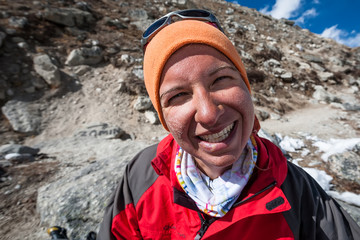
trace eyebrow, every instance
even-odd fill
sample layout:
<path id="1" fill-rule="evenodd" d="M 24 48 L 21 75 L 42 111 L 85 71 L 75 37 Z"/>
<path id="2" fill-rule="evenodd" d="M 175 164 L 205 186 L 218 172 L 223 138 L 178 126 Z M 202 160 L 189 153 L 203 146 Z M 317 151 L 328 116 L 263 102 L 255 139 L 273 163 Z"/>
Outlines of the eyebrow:
<path id="1" fill-rule="evenodd" d="M 211 76 L 224 69 L 230 69 L 234 71 L 238 71 L 237 68 L 233 67 L 235 66 L 228 65 L 225 65 L 218 67 L 214 69 L 211 69 L 208 75 Z"/>
<path id="2" fill-rule="evenodd" d="M 166 91 L 160 95 L 160 100 L 161 100 L 163 96 L 170 93 L 170 92 L 185 89 L 183 87 L 179 86 L 175 87 L 174 87 Z"/>

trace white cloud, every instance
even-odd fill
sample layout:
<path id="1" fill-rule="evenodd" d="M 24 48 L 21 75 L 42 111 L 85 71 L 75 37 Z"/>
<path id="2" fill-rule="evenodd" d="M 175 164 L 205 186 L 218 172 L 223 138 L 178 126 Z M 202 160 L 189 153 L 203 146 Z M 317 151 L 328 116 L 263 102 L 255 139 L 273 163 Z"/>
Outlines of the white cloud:
<path id="1" fill-rule="evenodd" d="M 318 0 L 313 0 L 313 3 L 316 4 L 320 4 L 320 1 Z"/>
<path id="2" fill-rule="evenodd" d="M 299 18 L 294 21 L 298 24 L 302 24 L 304 23 L 306 18 L 309 18 L 316 17 L 318 14 L 315 8 L 311 8 L 311 9 L 306 10 Z"/>
<path id="3" fill-rule="evenodd" d="M 262 13 L 270 15 L 277 19 L 284 18 L 288 19 L 294 15 L 294 12 L 298 10 L 301 4 L 301 0 L 276 0 L 276 2 L 274 6 L 273 5 L 271 11 L 268 11 L 268 6 L 260 10 Z"/>
<path id="4" fill-rule="evenodd" d="M 329 38 L 333 39 L 338 42 L 346 45 L 352 47 L 356 47 L 360 46 L 360 33 L 355 34 L 354 30 L 353 32 L 352 30 L 352 36 L 346 31 L 341 29 L 337 29 L 338 25 L 334 25 L 334 26 L 325 29 L 321 34 L 322 37 Z"/>

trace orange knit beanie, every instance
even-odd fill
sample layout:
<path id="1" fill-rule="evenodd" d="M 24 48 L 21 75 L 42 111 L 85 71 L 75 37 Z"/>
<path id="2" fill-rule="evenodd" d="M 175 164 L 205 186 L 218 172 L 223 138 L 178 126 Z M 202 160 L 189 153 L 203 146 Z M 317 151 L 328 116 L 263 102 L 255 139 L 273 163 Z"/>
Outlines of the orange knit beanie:
<path id="1" fill-rule="evenodd" d="M 154 107 L 158 113 L 159 119 L 166 130 L 168 130 L 162 112 L 159 95 L 160 81 L 163 69 L 170 56 L 183 46 L 194 43 L 209 45 L 221 52 L 228 57 L 239 71 L 250 92 L 250 86 L 244 66 L 236 49 L 230 40 L 217 28 L 205 22 L 194 20 L 183 20 L 171 24 L 164 28 L 153 37 L 147 46 L 145 52 L 143 66 L 145 86 Z"/>

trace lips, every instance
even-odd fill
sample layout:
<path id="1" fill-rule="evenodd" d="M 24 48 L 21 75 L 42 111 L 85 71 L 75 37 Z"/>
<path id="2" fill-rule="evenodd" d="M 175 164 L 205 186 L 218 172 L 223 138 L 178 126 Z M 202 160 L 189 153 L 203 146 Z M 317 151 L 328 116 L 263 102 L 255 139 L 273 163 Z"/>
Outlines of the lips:
<path id="1" fill-rule="evenodd" d="M 207 142 L 214 143 L 220 142 L 224 140 L 230 135 L 231 131 L 235 125 L 234 122 L 232 123 L 226 127 L 221 131 L 217 133 L 213 134 L 199 136 L 200 139 Z"/>

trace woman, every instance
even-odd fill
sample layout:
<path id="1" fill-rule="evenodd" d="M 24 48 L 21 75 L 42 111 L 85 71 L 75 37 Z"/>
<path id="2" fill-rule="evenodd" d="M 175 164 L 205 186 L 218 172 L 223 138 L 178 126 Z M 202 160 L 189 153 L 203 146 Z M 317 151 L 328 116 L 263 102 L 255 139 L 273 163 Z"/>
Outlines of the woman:
<path id="1" fill-rule="evenodd" d="M 259 125 L 255 116 L 250 94 L 250 86 L 243 63 L 231 42 L 223 33 L 219 23 L 211 13 L 203 10 L 185 10 L 170 13 L 153 23 L 143 35 L 142 43 L 144 47 L 144 79 L 148 93 L 164 127 L 171 133 L 158 144 L 141 151 L 127 167 L 123 177 L 106 211 L 99 235 L 99 239 L 316 239 L 360 239 L 359 227 L 339 205 L 324 192 L 314 180 L 299 168 L 288 162 L 277 147 L 270 142 L 257 136 Z M 173 22 L 174 16 L 180 21 Z"/>

